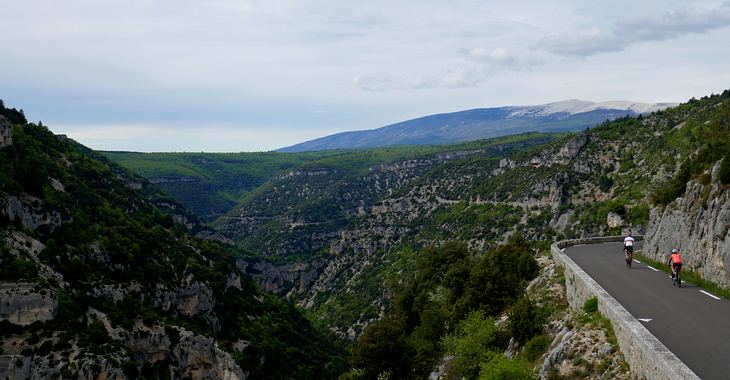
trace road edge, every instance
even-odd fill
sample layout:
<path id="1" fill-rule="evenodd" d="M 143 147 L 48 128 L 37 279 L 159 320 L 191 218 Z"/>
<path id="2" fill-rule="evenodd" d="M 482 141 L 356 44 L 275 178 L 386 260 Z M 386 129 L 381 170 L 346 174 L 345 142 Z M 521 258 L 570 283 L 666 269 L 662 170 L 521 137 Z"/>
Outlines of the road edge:
<path id="1" fill-rule="evenodd" d="M 561 250 L 565 248 L 582 244 L 592 244 L 623 241 L 623 236 L 609 236 L 558 241 L 551 245 L 551 253 L 557 265 L 564 267 L 566 294 L 571 308 L 580 310 L 586 301 L 591 298 L 596 297 L 598 301 L 598 308 L 602 315 L 610 320 L 620 349 L 630 367 L 633 374 L 640 378 L 645 378 L 649 380 L 660 379 L 701 379 L 651 333 L 617 301 Z M 636 236 L 637 240 L 643 240 L 643 236 Z"/>

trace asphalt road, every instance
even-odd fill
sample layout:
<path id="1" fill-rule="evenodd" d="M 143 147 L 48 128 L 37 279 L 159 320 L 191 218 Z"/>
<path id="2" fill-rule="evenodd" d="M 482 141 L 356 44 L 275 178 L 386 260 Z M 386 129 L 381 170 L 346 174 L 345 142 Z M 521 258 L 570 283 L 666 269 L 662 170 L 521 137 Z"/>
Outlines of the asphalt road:
<path id="1" fill-rule="evenodd" d="M 634 262 L 631 270 L 625 267 L 622 242 L 572 246 L 565 249 L 565 253 L 620 303 L 671 351 L 702 379 L 730 379 L 730 301 L 714 298 L 700 291 L 701 289 L 691 283 L 684 283 L 682 288 L 673 287 L 668 274 L 660 271 L 655 271 L 643 263 Z"/>

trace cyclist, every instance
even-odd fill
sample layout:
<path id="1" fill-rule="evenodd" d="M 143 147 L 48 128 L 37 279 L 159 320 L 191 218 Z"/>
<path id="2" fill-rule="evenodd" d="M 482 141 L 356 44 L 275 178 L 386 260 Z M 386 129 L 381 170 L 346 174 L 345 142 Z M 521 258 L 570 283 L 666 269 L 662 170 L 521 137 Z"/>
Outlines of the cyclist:
<path id="1" fill-rule="evenodd" d="M 635 240 L 632 236 L 632 233 L 629 231 L 627 236 L 625 237 L 624 242 L 624 249 L 626 256 L 626 261 L 630 266 L 630 264 L 633 260 L 633 247 Z"/>
<path id="2" fill-rule="evenodd" d="M 682 263 L 682 259 L 680 254 L 678 250 L 674 247 L 670 256 L 669 255 L 668 265 L 672 272 L 672 279 L 673 279 L 680 274 L 681 270 Z"/>

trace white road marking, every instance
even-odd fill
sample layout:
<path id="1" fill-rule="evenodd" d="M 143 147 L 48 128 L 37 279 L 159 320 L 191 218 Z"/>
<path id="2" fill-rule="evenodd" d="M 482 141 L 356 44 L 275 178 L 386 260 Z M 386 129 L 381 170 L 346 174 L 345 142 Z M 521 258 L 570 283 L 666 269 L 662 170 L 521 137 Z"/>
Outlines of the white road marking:
<path id="1" fill-rule="evenodd" d="M 648 268 L 656 272 L 660 271 L 659 270 L 647 265 Z"/>
<path id="2" fill-rule="evenodd" d="M 565 249 L 560 249 L 561 252 L 565 252 Z"/>
<path id="3" fill-rule="evenodd" d="M 652 321 L 652 319 L 644 318 L 638 318 L 638 320 L 643 322 L 647 323 L 651 321 Z"/>
<path id="4" fill-rule="evenodd" d="M 702 293 L 716 300 L 720 300 L 720 297 L 718 297 L 714 295 L 703 290 L 698 290 Z"/>
<path id="5" fill-rule="evenodd" d="M 634 259 L 634 262 L 641 264 L 642 263 L 638 260 Z"/>

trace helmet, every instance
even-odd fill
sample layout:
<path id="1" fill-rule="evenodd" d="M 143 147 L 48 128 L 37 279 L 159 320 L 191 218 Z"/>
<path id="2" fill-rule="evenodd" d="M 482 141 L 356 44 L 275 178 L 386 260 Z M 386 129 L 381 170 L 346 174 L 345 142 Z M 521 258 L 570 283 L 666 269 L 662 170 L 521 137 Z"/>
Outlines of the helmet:
<path id="1" fill-rule="evenodd" d="M 678 250 L 675 248 L 673 248 L 671 252 L 674 253 L 678 253 Z"/>

